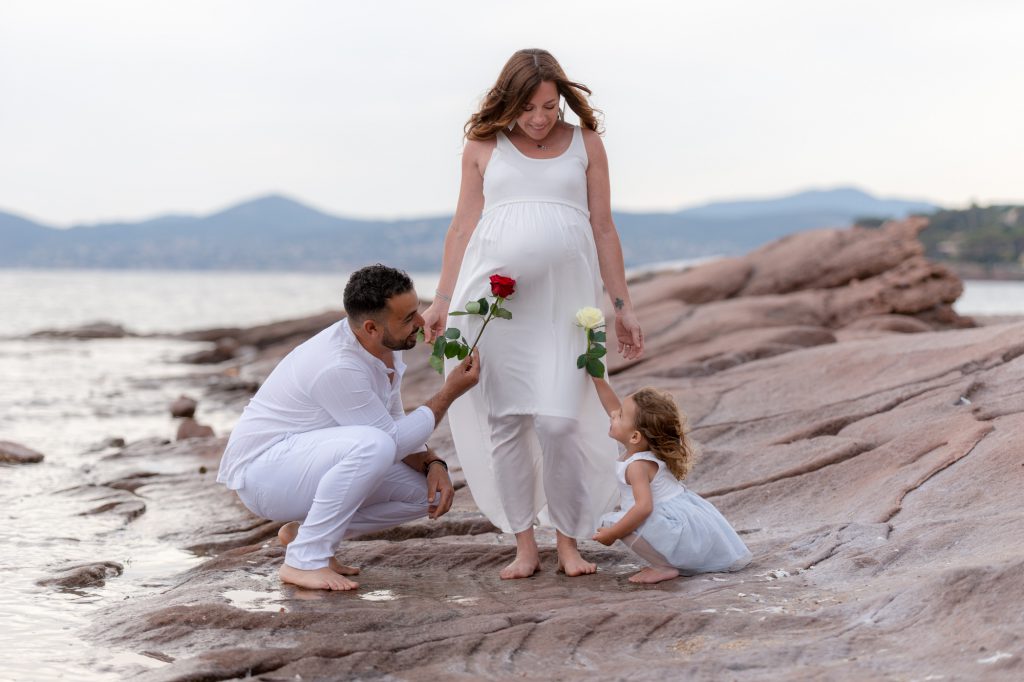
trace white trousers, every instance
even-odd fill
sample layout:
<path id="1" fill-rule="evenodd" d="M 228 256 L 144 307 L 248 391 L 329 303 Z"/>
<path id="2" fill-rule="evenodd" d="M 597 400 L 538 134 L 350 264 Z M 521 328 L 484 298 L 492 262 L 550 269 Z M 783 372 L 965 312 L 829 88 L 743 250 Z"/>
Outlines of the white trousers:
<path id="1" fill-rule="evenodd" d="M 428 509 L 425 476 L 401 462 L 395 462 L 395 442 L 380 429 L 363 426 L 338 426 L 289 436 L 263 453 L 246 468 L 244 486 L 237 491 L 242 503 L 256 515 L 276 521 L 302 521 L 297 538 L 287 546 L 285 563 L 296 568 L 309 570 L 326 567 L 343 538 L 384 529 L 426 516 Z"/>
<path id="2" fill-rule="evenodd" d="M 570 418 L 539 415 L 510 415 L 489 418 L 494 473 L 504 511 L 514 534 L 531 528 L 545 497 L 550 521 L 562 534 L 579 539 L 589 539 L 595 530 L 590 516 L 591 502 L 581 473 L 584 469 L 586 458 L 578 432 L 578 421 Z M 543 498 L 538 493 L 538 477 L 542 482 Z"/>

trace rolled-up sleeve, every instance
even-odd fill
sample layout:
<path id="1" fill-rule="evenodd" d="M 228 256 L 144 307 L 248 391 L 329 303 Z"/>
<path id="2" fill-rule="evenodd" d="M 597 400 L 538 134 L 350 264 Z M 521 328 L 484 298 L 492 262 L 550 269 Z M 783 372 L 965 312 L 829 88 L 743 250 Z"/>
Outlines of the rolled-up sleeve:
<path id="1" fill-rule="evenodd" d="M 364 370 L 346 367 L 332 367 L 319 374 L 310 388 L 310 397 L 341 426 L 359 425 L 377 428 L 389 435 L 396 444 L 396 462 L 412 453 L 423 451 L 424 444 L 435 428 L 435 418 L 432 410 L 425 405 L 404 416 L 396 417 L 373 389 L 371 379 Z"/>
<path id="2" fill-rule="evenodd" d="M 400 391 L 393 391 L 390 398 L 389 411 L 393 418 L 397 420 L 406 416 L 406 415 Z M 417 447 L 414 447 L 408 454 L 420 453 L 427 451 L 427 446 L 426 440 Z M 426 407 L 432 418 L 434 413 Z M 424 406 L 417 409 L 424 409 Z"/>

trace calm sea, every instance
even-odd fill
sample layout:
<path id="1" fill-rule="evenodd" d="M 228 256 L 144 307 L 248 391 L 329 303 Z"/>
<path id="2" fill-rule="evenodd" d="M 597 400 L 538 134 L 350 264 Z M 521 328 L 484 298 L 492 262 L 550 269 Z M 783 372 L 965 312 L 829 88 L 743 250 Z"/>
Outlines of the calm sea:
<path id="1" fill-rule="evenodd" d="M 160 587 L 161 581 L 199 561 L 187 553 L 128 528 L 109 528 L 93 517 L 78 517 L 79 503 L 55 492 L 88 481 L 88 470 L 100 455 L 88 450 L 110 436 L 131 440 L 155 436 L 173 438 L 176 426 L 166 407 L 182 391 L 196 394 L 194 374 L 204 370 L 178 362 L 179 357 L 203 345 L 159 338 L 138 338 L 86 341 L 24 337 L 35 330 L 73 327 L 102 319 L 141 334 L 226 326 L 245 326 L 307 315 L 339 308 L 346 275 L 276 273 L 57 271 L 0 270 L 0 440 L 15 441 L 44 452 L 46 460 L 40 465 L 0 467 L 0 504 L 6 519 L 0 526 L 0 613 L 4 613 L 0 650 L 10 653 L 0 673 L 14 679 L 115 680 L 162 663 L 133 653 L 101 650 L 78 639 L 94 610 Z M 101 588 L 62 594 L 34 584 L 59 565 L 99 558 L 125 563 L 125 573 Z M 969 315 L 1024 315 L 1024 282 L 969 282 L 956 310 Z M 238 413 L 201 404 L 197 417 L 221 434 L 233 426 Z M 438 277 L 434 273 L 413 274 L 418 292 L 432 294 Z"/>

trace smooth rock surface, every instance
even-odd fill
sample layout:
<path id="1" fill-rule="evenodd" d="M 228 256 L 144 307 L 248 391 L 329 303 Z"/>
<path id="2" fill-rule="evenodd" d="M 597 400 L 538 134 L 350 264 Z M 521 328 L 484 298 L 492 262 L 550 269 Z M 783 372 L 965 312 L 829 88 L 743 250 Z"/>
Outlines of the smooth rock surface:
<path id="1" fill-rule="evenodd" d="M 1016 680 L 1024 676 L 1024 509 L 1019 492 L 1024 484 L 1024 322 L 970 328 L 947 307 L 960 282 L 917 258 L 914 223 L 880 230 L 828 231 L 789 238 L 760 256 L 714 264 L 720 287 L 708 280 L 678 295 L 682 275 L 658 276 L 638 287 L 639 312 L 649 335 L 649 354 L 639 363 L 618 363 L 612 381 L 621 394 L 651 384 L 674 393 L 703 452 L 687 485 L 713 502 L 736 527 L 755 555 L 752 564 L 739 573 L 701 575 L 643 587 L 626 581 L 639 562 L 626 550 L 585 541 L 580 547 L 599 566 L 598 574 L 574 579 L 555 572 L 553 533 L 540 530 L 543 571 L 527 581 L 500 581 L 498 571 L 514 554 L 514 538 L 494 533 L 463 486 L 450 515 L 344 543 L 338 558 L 362 567 L 359 590 L 349 593 L 312 592 L 281 585 L 275 576 L 283 555 L 273 523 L 256 518 L 198 467 L 213 463 L 224 440 L 131 444 L 107 461 L 113 470 L 105 491 L 129 491 L 146 499 L 146 523 L 179 546 L 211 556 L 156 598 L 135 600 L 109 608 L 98 619 L 93 637 L 105 644 L 155 656 L 170 663 L 140 676 L 149 680 L 295 679 L 762 680 Z M 440 378 L 425 365 L 429 349 L 420 346 L 407 354 L 406 409 L 412 409 L 440 385 Z M 445 421 L 430 442 L 459 472 Z M 798 272 L 788 250 L 827 260 L 829 266 Z M 175 462 L 176 471 L 157 470 L 156 463 Z M 485 371 L 512 371 L 492 362 Z"/>

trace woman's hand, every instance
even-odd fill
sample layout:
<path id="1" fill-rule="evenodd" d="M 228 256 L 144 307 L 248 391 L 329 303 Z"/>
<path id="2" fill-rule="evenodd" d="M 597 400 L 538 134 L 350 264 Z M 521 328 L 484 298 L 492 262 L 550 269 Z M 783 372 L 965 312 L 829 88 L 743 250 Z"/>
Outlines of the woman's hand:
<path id="1" fill-rule="evenodd" d="M 643 333 L 638 320 L 633 312 L 616 312 L 615 327 L 618 344 L 618 352 L 627 360 L 637 359 L 643 355 L 644 343 Z"/>
<path id="2" fill-rule="evenodd" d="M 434 301 L 423 314 L 424 322 L 424 333 L 426 343 L 433 343 L 436 338 L 444 333 L 448 312 L 448 304 L 436 297 Z"/>

